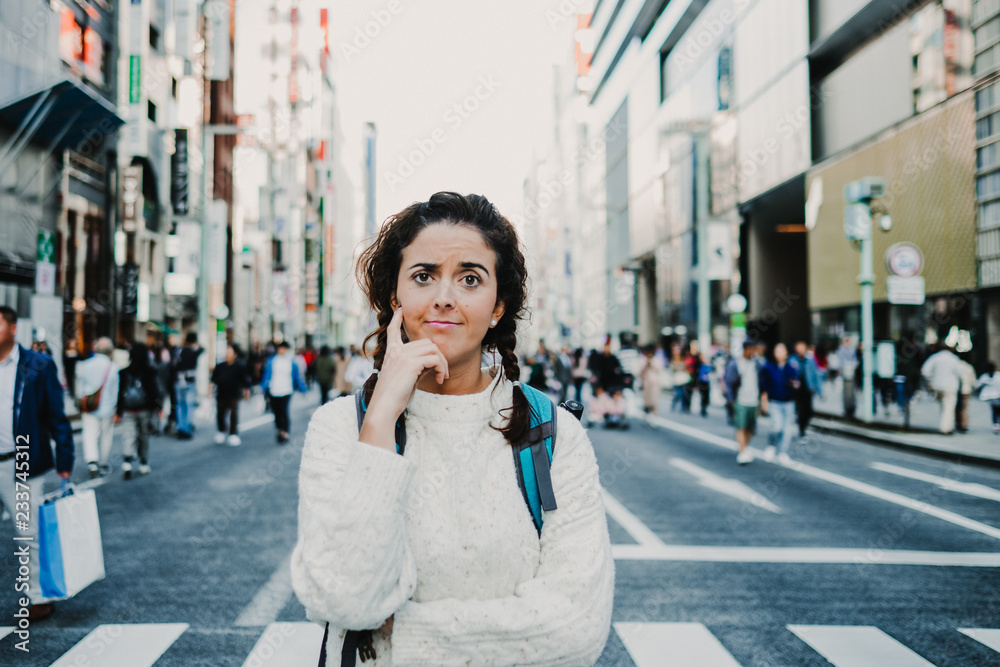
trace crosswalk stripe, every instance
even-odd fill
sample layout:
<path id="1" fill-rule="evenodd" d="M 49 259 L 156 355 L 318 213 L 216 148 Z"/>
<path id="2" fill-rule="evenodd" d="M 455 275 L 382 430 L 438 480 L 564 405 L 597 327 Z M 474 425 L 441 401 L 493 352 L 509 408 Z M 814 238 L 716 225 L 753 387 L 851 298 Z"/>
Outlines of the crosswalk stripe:
<path id="1" fill-rule="evenodd" d="M 614 627 L 637 667 L 739 667 L 738 663 L 713 634 L 702 623 L 615 623 Z"/>
<path id="2" fill-rule="evenodd" d="M 941 489 L 981 498 L 1000 502 L 1000 491 L 982 484 L 962 482 L 881 462 L 873 462 L 870 467 L 875 470 L 937 485 Z"/>
<path id="3" fill-rule="evenodd" d="M 889 665 L 896 667 L 933 667 L 935 666 L 874 626 L 844 626 L 790 625 L 786 627 L 836 667 L 882 667 Z"/>
<path id="4" fill-rule="evenodd" d="M 1000 629 L 959 628 L 959 632 L 1000 653 Z"/>
<path id="5" fill-rule="evenodd" d="M 87 665 L 91 667 L 118 667 L 125 665 L 132 667 L 150 667 L 176 640 L 190 626 L 184 623 L 170 624 L 134 624 L 122 625 L 116 624 L 100 625 L 55 662 L 50 667 L 74 667 L 78 665 Z"/>
<path id="6" fill-rule="evenodd" d="M 16 628 L 12 626 L 5 626 L 0 628 L 0 640 L 1 640 L 13 632 Z"/>
<path id="7" fill-rule="evenodd" d="M 290 598 L 293 592 L 290 569 L 291 553 L 289 553 L 278 566 L 268 581 L 257 593 L 233 624 L 240 627 L 253 626 L 266 626 L 273 623 Z"/>
<path id="8" fill-rule="evenodd" d="M 325 627 L 315 623 L 303 622 L 305 623 L 273 623 L 267 626 L 244 663 L 242 667 L 315 667 L 319 656 Z"/>
<path id="9" fill-rule="evenodd" d="M 768 500 L 760 493 L 752 489 L 739 480 L 725 478 L 683 459 L 674 457 L 669 460 L 672 465 L 696 477 L 700 485 L 754 506 L 775 513 L 782 513 L 781 508 Z"/>

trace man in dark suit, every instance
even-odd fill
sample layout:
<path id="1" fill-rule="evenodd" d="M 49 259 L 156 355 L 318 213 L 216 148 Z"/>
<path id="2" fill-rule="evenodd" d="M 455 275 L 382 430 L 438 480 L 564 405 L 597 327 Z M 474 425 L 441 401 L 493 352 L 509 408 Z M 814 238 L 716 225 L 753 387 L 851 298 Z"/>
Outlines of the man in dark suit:
<path id="1" fill-rule="evenodd" d="M 18 598 L 26 597 L 30 599 L 29 618 L 37 621 L 51 615 L 53 603 L 42 596 L 39 583 L 39 563 L 37 535 L 39 511 L 47 475 L 54 467 L 59 477 L 69 479 L 74 464 L 74 445 L 71 427 L 64 411 L 63 389 L 58 379 L 56 367 L 51 357 L 26 349 L 15 342 L 18 314 L 11 308 L 0 305 L 0 498 L 13 516 L 15 523 L 15 537 L 28 538 L 15 543 L 17 550 L 26 544 L 29 574 L 26 582 L 18 580 L 15 590 Z M 50 442 L 53 438 L 56 442 L 55 454 Z M 27 591 L 21 586 L 27 583 Z"/>

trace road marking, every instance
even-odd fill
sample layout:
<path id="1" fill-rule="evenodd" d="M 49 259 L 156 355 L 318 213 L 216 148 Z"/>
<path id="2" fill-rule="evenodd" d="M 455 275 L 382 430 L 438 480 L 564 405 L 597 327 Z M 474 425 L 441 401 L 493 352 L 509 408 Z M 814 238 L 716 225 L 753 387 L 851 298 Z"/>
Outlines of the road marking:
<path id="1" fill-rule="evenodd" d="M 239 423 L 239 431 L 244 432 L 269 423 L 273 423 L 274 419 L 273 414 L 267 414 Z"/>
<path id="2" fill-rule="evenodd" d="M 87 665 L 91 667 L 119 667 L 126 664 L 130 667 L 151 667 L 154 663 L 176 640 L 190 625 L 183 623 L 163 624 L 99 625 L 50 667 L 74 667 L 78 665 Z"/>
<path id="3" fill-rule="evenodd" d="M 740 667 L 738 663 L 713 634 L 702 623 L 615 623 L 614 627 L 626 648 L 636 667 Z"/>
<path id="4" fill-rule="evenodd" d="M 676 467 L 687 472 L 697 478 L 700 485 L 754 506 L 775 513 L 782 513 L 781 508 L 764 498 L 760 493 L 756 492 L 738 480 L 725 478 L 680 458 L 671 458 L 670 463 Z"/>
<path id="5" fill-rule="evenodd" d="M 609 493 L 606 489 L 602 488 L 602 493 L 604 500 L 606 512 L 635 540 L 639 546 L 661 547 L 665 546 L 658 536 L 654 533 L 622 504 Z"/>
<path id="6" fill-rule="evenodd" d="M 815 467 L 793 459 L 787 463 L 773 462 L 773 465 L 784 467 L 806 475 L 832 483 L 854 491 L 917 511 L 967 529 L 995 538 L 1000 540 L 1000 529 L 968 518 L 953 512 L 892 492 Z M 666 429 L 685 434 L 733 451 L 737 449 L 735 442 L 724 439 L 709 433 L 673 422 L 657 416 L 646 416 L 647 420 Z M 750 449 L 759 458 L 762 452 L 754 447 Z"/>
<path id="7" fill-rule="evenodd" d="M 299 623 L 273 623 L 268 625 L 244 663 L 242 667 L 315 667 L 320 653 L 325 628 L 317 623 L 301 622 Z"/>
<path id="8" fill-rule="evenodd" d="M 935 666 L 874 626 L 822 626 L 790 625 L 786 627 L 836 667 L 882 667 L 889 665 L 896 667 L 933 667 Z"/>
<path id="9" fill-rule="evenodd" d="M 988 647 L 995 651 L 1000 652 L 1000 629 L 988 629 L 958 628 L 960 632 Z"/>
<path id="10" fill-rule="evenodd" d="M 12 626 L 5 626 L 0 628 L 0 640 L 1 640 L 13 632 L 16 628 Z"/>
<path id="11" fill-rule="evenodd" d="M 688 545 L 640 545 L 621 544 L 612 546 L 613 557 L 617 560 L 683 561 L 690 562 L 829 564 L 878 565 L 907 565 L 953 567 L 1000 567 L 1000 553 L 978 552 L 943 552 L 854 548 L 770 547 L 731 547 Z"/>
<path id="12" fill-rule="evenodd" d="M 871 464 L 871 468 L 884 472 L 920 481 L 928 482 L 946 490 L 986 499 L 1000 502 L 1000 490 L 976 483 L 966 483 L 885 463 L 877 462 Z"/>
<path id="13" fill-rule="evenodd" d="M 274 623 L 278 615 L 287 603 L 293 592 L 290 568 L 291 552 L 282 561 L 269 579 L 244 609 L 233 625 L 247 627 L 266 626 Z"/>

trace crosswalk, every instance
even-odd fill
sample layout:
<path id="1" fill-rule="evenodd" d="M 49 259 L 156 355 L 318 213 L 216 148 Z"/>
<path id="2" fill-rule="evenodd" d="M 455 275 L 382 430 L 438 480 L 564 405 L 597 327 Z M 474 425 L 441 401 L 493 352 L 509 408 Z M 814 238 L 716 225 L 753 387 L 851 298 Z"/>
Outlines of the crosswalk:
<path id="1" fill-rule="evenodd" d="M 636 667 L 741 667 L 739 663 L 708 627 L 700 623 L 653 623 L 619 622 L 612 626 Z M 190 626 L 184 623 L 158 623 L 154 624 L 111 624 L 99 625 L 54 662 L 49 667 L 74 667 L 78 665 L 93 667 L 152 667 Z M 789 625 L 784 628 L 835 667 L 935 667 L 933 663 L 875 626 Z M 315 667 L 323 634 L 323 627 L 314 623 L 271 623 L 264 628 L 243 663 L 243 667 Z M 955 628 L 956 632 L 997 653 L 995 664 L 1000 664 L 1000 629 L 980 628 Z M 15 628 L 0 626 L 0 641 L 13 641 L 16 636 L 6 639 Z"/>

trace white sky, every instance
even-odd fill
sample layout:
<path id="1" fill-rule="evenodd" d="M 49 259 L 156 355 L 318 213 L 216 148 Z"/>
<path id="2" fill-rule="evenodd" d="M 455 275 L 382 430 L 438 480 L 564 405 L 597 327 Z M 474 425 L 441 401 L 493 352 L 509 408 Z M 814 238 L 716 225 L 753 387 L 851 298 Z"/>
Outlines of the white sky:
<path id="1" fill-rule="evenodd" d="M 553 26 L 551 12 L 559 12 L 560 0 L 394 0 L 301 0 L 302 23 L 318 22 L 318 5 L 330 9 L 330 45 L 345 142 L 354 143 L 359 157 L 365 121 L 377 123 L 377 221 L 439 190 L 482 193 L 496 203 L 501 212 L 516 217 L 523 207 L 522 185 L 534 153 L 551 140 L 553 62 L 572 48 L 575 15 Z M 387 172 L 398 173 L 401 158 L 407 161 L 419 142 L 434 143 L 434 153 L 401 182 L 387 182 Z M 373 12 L 380 12 L 384 24 L 363 48 L 355 46 L 356 31 L 375 21 Z M 452 108 L 475 94 L 478 86 L 482 100 L 468 101 L 479 108 L 460 116 Z M 574 13 L 585 0 L 562 0 L 562 7 Z M 253 4 L 270 5 L 263 0 L 252 0 L 237 7 Z M 491 81 L 496 88 L 491 92 L 480 82 Z M 388 10 L 390 3 L 401 10 L 393 16 Z"/>

